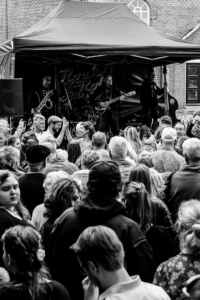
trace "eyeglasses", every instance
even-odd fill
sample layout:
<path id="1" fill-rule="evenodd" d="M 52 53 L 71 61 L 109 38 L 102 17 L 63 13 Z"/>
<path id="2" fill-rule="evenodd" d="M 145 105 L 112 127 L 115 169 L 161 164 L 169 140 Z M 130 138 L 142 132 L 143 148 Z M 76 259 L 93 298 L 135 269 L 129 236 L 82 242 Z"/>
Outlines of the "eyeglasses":
<path id="1" fill-rule="evenodd" d="M 86 261 L 84 264 L 80 265 L 80 271 L 82 275 L 87 276 L 87 274 L 85 270 L 85 267 L 87 263 Z"/>

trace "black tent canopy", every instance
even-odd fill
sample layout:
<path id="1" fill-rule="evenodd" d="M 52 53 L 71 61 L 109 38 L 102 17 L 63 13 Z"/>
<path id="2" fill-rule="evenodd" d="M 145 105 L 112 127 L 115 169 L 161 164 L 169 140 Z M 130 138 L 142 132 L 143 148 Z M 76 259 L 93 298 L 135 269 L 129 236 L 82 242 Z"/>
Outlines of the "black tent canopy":
<path id="1" fill-rule="evenodd" d="M 36 24 L 18 36 L 14 37 L 13 42 L 13 49 L 19 59 L 25 59 L 41 63 L 55 64 L 70 61 L 74 61 L 91 64 L 139 63 L 150 64 L 155 66 L 180 62 L 200 57 L 200 45 L 193 44 L 164 35 L 146 24 L 130 11 L 126 4 L 71 1 L 64 0 L 56 7 L 49 14 Z"/>

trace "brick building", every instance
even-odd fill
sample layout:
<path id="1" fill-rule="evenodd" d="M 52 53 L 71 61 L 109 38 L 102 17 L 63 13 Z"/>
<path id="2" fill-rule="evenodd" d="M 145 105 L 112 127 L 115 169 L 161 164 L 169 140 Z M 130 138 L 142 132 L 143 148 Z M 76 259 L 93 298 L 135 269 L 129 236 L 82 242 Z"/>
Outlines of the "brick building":
<path id="1" fill-rule="evenodd" d="M 150 25 L 162 33 L 177 38 L 182 38 L 190 42 L 196 43 L 200 43 L 200 0 L 114 0 L 98 0 L 102 2 L 126 2 L 129 8 Z M 61 1 L 59 0 L 0 0 L 0 43 L 21 33 L 44 17 L 47 14 Z M 198 92 L 200 89 L 200 60 L 194 62 L 170 65 L 168 68 L 169 88 L 169 92 L 178 100 L 180 108 L 184 108 L 186 104 L 188 108 L 193 110 L 200 106 L 200 93 Z M 96 0 L 88 0 L 92 2 Z M 158 85 L 161 80 L 158 80 Z"/>

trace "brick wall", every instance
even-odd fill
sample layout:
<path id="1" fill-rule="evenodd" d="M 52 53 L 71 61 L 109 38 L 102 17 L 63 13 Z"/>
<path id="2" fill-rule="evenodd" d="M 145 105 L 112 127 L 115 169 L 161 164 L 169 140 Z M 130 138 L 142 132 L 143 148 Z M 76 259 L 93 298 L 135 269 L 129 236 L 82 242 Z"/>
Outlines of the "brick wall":
<path id="1" fill-rule="evenodd" d="M 189 30 L 194 27 L 200 19 L 200 0 L 146 0 L 150 8 L 150 25 L 157 29 L 157 30 L 170 36 L 179 38 Z M 10 38 L 21 33 L 44 17 L 47 14 L 61 1 L 57 0 L 0 0 L 0 42 L 5 41 L 7 37 Z M 181 107 L 185 106 L 185 64 L 180 65 L 174 65 L 169 67 L 169 92 L 176 97 Z M 200 30 L 188 39 L 190 41 L 200 43 Z M 128 2 L 131 0 L 107 0 L 107 2 Z M 7 24 L 7 18 L 8 20 L 8 27 Z"/>

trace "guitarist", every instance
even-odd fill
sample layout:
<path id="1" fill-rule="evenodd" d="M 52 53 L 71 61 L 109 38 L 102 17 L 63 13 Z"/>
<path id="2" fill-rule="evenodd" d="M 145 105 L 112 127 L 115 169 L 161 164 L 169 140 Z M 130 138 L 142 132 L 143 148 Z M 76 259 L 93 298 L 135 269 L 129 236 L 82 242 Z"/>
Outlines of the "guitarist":
<path id="1" fill-rule="evenodd" d="M 55 107 L 57 103 L 57 98 L 56 91 L 51 87 L 52 79 L 51 75 L 47 73 L 43 76 L 42 81 L 40 86 L 39 86 L 31 92 L 30 96 L 29 94 L 28 103 L 29 109 L 36 109 L 44 98 L 48 92 L 53 91 L 53 95 L 51 95 L 50 100 L 51 100 L 53 105 L 52 108 L 48 109 L 46 106 L 42 109 L 41 113 L 47 118 L 52 115 L 55 114 Z"/>
<path id="2" fill-rule="evenodd" d="M 111 75 L 107 74 L 104 78 L 102 85 L 98 87 L 92 95 L 91 94 L 90 100 L 94 107 L 97 107 L 99 110 L 99 117 L 97 121 L 97 129 L 102 132 L 108 133 L 111 129 L 112 133 L 114 136 L 119 134 L 119 124 L 118 117 L 117 108 L 115 103 L 108 107 L 107 102 L 110 100 L 120 96 L 120 91 L 117 87 L 113 86 L 113 80 Z M 121 96 L 119 100 L 123 100 L 124 96 Z"/>

